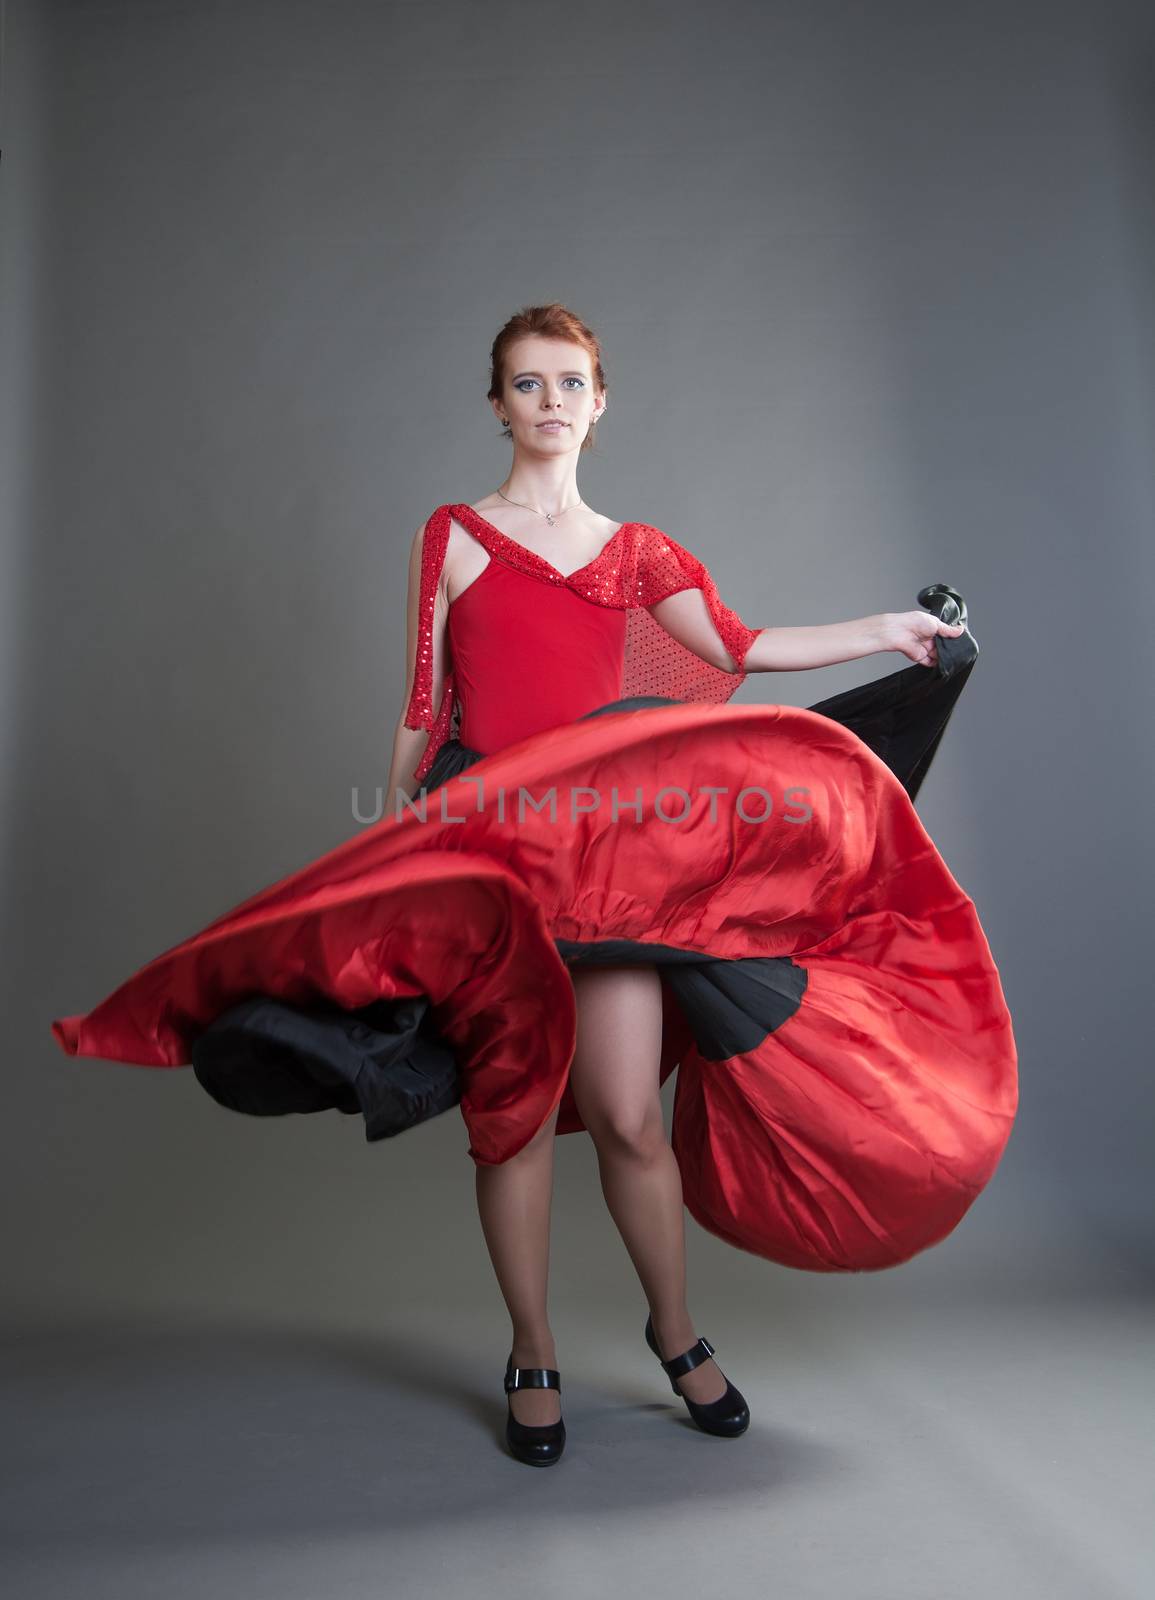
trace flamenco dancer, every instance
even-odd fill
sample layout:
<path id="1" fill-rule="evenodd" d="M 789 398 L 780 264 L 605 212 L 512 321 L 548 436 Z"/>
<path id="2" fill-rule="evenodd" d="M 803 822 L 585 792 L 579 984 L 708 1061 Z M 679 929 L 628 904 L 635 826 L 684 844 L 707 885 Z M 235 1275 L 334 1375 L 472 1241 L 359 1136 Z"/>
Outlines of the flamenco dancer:
<path id="1" fill-rule="evenodd" d="M 157 1066 L 193 1065 L 201 1084 L 225 1107 L 259 1116 L 332 1108 L 364 1114 L 368 1139 L 389 1137 L 458 1103 L 470 1133 L 482 1230 L 513 1329 L 505 1375 L 507 1447 L 527 1465 L 556 1463 L 566 1440 L 547 1288 L 555 1136 L 584 1129 L 594 1143 L 602 1190 L 649 1304 L 644 1337 L 701 1430 L 730 1438 L 747 1430 L 750 1408 L 698 1334 L 687 1303 L 684 1209 L 735 1247 L 808 1271 L 861 1271 L 893 1266 L 949 1234 L 989 1179 L 1008 1139 L 1017 1103 L 1016 1047 L 997 971 L 974 908 L 922 828 L 912 803 L 977 654 L 960 594 L 940 583 L 919 592 L 920 608 L 819 625 L 752 628 L 724 604 L 702 560 L 655 526 L 604 517 L 581 500 L 576 470 L 607 407 L 599 341 L 572 311 L 555 304 L 522 309 L 494 340 L 489 401 L 514 449 L 509 474 L 491 495 L 440 506 L 415 533 L 409 562 L 405 704 L 394 734 L 386 818 L 150 962 L 90 1013 L 52 1023 L 66 1052 Z M 748 673 L 814 668 L 896 650 L 913 666 L 809 708 L 725 705 Z M 665 1136 L 659 1087 L 679 1067 L 671 1138 Z"/>

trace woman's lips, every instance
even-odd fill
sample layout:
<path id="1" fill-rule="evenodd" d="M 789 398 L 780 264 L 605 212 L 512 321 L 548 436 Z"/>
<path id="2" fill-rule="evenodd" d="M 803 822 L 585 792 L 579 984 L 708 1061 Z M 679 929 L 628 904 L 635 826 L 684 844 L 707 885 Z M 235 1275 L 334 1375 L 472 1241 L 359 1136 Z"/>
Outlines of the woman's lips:
<path id="1" fill-rule="evenodd" d="M 569 425 L 561 422 L 550 422 L 536 425 L 539 429 L 546 431 L 558 431 L 562 428 Z"/>

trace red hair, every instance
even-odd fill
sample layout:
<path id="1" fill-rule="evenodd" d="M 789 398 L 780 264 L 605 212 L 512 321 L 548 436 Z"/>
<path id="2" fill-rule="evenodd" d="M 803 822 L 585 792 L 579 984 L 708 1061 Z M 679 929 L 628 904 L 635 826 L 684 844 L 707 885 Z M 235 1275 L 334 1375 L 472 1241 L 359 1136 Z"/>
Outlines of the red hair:
<path id="1" fill-rule="evenodd" d="M 606 387 L 599 341 L 584 321 L 558 301 L 545 305 L 524 307 L 507 321 L 494 340 L 491 351 L 491 380 L 487 398 L 499 401 L 503 395 L 507 358 L 511 345 L 520 338 L 533 335 L 565 340 L 580 346 L 589 354 L 595 391 L 604 391 Z M 595 425 L 589 429 L 581 445 L 582 451 L 593 447 Z M 512 430 L 504 429 L 504 437 L 512 438 Z"/>

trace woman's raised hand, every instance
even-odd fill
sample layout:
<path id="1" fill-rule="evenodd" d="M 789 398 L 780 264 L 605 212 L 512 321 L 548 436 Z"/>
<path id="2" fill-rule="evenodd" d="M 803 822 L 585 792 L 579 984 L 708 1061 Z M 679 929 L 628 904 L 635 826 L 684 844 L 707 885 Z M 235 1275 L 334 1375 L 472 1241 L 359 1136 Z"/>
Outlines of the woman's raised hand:
<path id="1" fill-rule="evenodd" d="M 963 624 L 948 624 L 924 609 L 883 614 L 880 629 L 880 651 L 898 650 L 916 663 L 932 667 L 937 665 L 937 653 L 935 641 L 938 636 L 958 637 L 965 629 Z"/>

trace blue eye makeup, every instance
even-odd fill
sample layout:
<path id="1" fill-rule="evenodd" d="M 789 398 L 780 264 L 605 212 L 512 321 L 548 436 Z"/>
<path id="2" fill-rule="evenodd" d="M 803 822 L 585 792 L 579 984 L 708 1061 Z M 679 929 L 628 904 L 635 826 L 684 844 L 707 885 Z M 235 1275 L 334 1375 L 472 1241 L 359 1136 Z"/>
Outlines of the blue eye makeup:
<path id="1" fill-rule="evenodd" d="M 513 387 L 522 392 L 528 392 L 522 388 L 522 384 L 532 384 L 537 382 L 538 380 L 530 378 L 515 380 Z M 564 384 L 572 381 L 577 384 L 580 389 L 585 387 L 585 380 L 576 376 L 574 377 L 568 377 L 562 380 Z"/>

